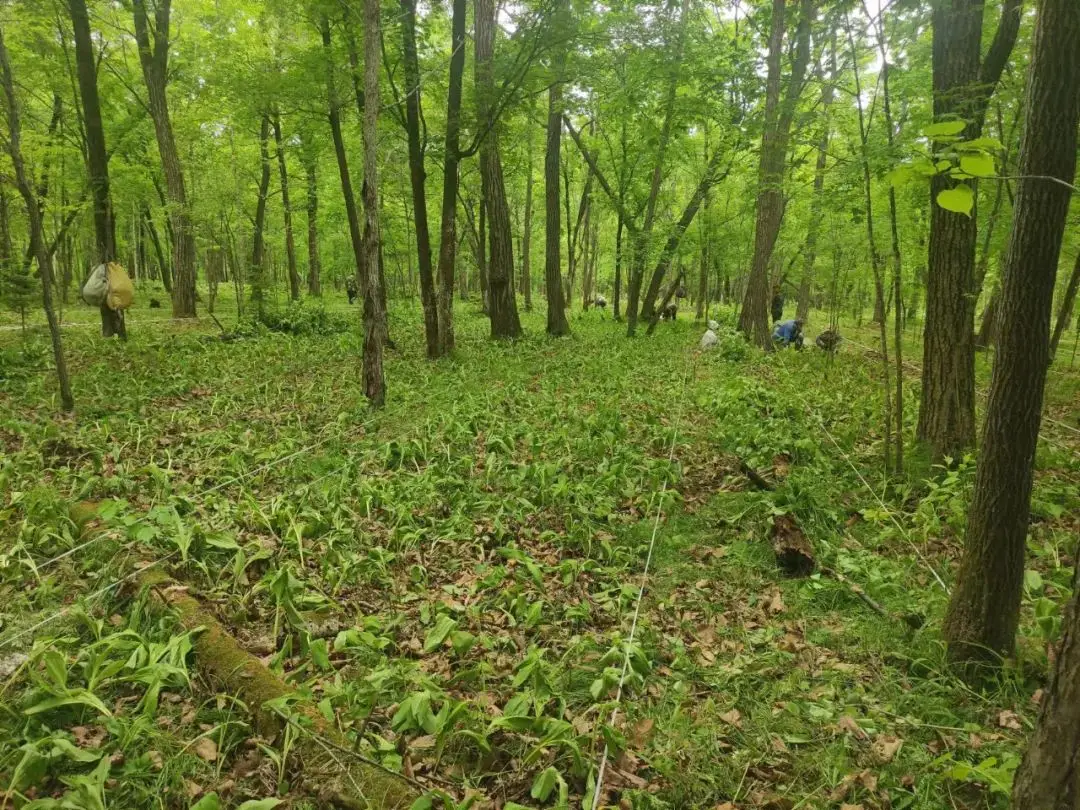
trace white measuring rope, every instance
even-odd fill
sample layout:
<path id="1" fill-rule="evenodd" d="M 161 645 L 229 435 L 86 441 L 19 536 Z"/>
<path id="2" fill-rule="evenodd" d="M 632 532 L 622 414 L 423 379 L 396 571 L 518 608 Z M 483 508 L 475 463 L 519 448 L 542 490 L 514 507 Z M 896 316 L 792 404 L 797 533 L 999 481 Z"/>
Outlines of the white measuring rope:
<path id="1" fill-rule="evenodd" d="M 629 636 L 624 646 L 625 652 L 613 709 L 608 723 L 609 727 L 615 724 L 629 667 L 631 649 L 634 641 L 640 615 L 640 610 L 648 580 L 668 483 L 665 478 L 661 488 L 639 592 L 636 601 Z M 673 464 L 675 448 L 685 406 L 686 385 L 696 365 L 696 358 L 688 364 L 680 392 L 680 408 L 673 426 L 673 432 L 668 457 L 668 464 Z M 591 809 L 596 810 L 600 800 L 606 767 L 609 757 L 609 746 L 606 740 L 599 765 Z"/>

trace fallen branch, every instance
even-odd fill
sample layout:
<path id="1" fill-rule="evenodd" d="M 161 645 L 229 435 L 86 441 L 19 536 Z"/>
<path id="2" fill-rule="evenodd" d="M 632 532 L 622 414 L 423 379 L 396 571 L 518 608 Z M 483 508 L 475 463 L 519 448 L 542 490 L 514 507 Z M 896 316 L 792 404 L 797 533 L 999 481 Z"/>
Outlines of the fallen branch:
<path id="1" fill-rule="evenodd" d="M 744 475 L 756 486 L 760 489 L 771 491 L 775 491 L 775 486 L 770 482 L 761 476 L 757 471 L 740 458 L 739 463 L 740 472 Z"/>
<path id="2" fill-rule="evenodd" d="M 880 616 L 903 623 L 914 630 L 920 629 L 924 623 L 924 619 L 920 614 L 912 613 L 901 615 L 892 613 L 869 596 L 862 587 L 834 569 L 823 566 L 820 570 L 822 574 L 833 579 L 842 584 L 872 610 Z"/>

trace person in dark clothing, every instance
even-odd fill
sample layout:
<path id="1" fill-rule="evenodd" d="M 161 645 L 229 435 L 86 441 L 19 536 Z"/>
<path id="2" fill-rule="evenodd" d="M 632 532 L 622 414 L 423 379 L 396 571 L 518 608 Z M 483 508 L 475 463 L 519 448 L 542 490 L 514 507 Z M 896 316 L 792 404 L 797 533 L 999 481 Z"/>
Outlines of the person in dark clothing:
<path id="1" fill-rule="evenodd" d="M 778 284 L 773 286 L 773 295 L 771 303 L 771 310 L 772 320 L 774 324 L 780 321 L 783 317 L 783 312 L 785 300 L 781 290 L 781 286 Z"/>
<path id="2" fill-rule="evenodd" d="M 669 320 L 673 321 L 677 319 L 677 314 L 678 308 L 676 303 L 671 303 L 661 311 L 661 320 Z"/>
<path id="3" fill-rule="evenodd" d="M 803 322 L 799 320 L 788 320 L 775 324 L 772 335 L 774 342 L 780 347 L 793 346 L 797 349 L 802 349 L 803 345 L 803 336 L 802 332 Z"/>
<path id="4" fill-rule="evenodd" d="M 351 306 L 354 303 L 358 294 L 355 280 L 350 278 L 346 283 L 346 292 L 348 297 L 348 301 Z"/>
<path id="5" fill-rule="evenodd" d="M 831 328 L 823 332 L 816 338 L 815 343 L 820 349 L 829 353 L 835 352 L 838 346 L 841 341 L 841 337 L 837 329 Z"/>

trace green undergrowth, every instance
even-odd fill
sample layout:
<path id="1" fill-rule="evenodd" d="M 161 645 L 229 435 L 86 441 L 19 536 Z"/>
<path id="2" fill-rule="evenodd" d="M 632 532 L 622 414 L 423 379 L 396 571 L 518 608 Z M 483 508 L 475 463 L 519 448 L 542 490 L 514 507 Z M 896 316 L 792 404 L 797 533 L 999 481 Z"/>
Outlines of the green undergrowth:
<path id="1" fill-rule="evenodd" d="M 572 338 L 544 338 L 542 312 L 524 316 L 528 337 L 512 345 L 488 342 L 486 320 L 467 305 L 458 309 L 458 354 L 435 364 L 424 360 L 418 310 L 394 310 L 386 410 L 370 414 L 361 395 L 358 310 L 339 306 L 293 319 L 332 327 L 240 331 L 223 341 L 216 326 L 135 328 L 128 344 L 103 343 L 86 330 L 66 331 L 78 410 L 74 418 L 58 416 L 43 336 L 5 334 L 0 399 L 0 529 L 7 540 L 0 554 L 0 786 L 18 807 L 226 807 L 253 801 L 312 807 L 310 783 L 290 756 L 302 731 L 290 725 L 282 740 L 261 740 L 239 695 L 220 694 L 199 676 L 191 639 L 124 580 L 151 563 L 185 584 L 249 650 L 312 702 L 361 755 L 431 787 L 433 806 L 589 807 L 602 748 L 610 749 L 602 803 L 639 808 L 1005 807 L 1010 777 L 1032 722 L 1075 551 L 1078 464 L 1073 454 L 1040 451 L 1020 653 L 994 692 L 972 692 L 946 672 L 938 627 L 959 549 L 975 466 L 968 461 L 948 472 L 914 464 L 905 478 L 884 479 L 877 367 L 859 352 L 759 354 L 724 327 L 718 350 L 699 356 L 694 350 L 701 328 L 684 319 L 634 341 L 600 312 L 571 318 Z M 770 542 L 774 517 L 792 517 L 810 539 L 820 570 L 806 580 L 786 579 L 777 568 Z M 72 502 L 98 501 L 97 532 L 82 536 L 68 516 Z M 627 641 L 655 526 L 655 549 L 633 645 Z M 862 587 L 891 617 L 881 617 L 823 566 Z M 754 467 L 774 488 L 757 490 L 739 472 L 741 462 Z M 610 724 L 625 654 L 630 662 L 616 721 Z M 918 399 L 909 385 L 906 412 L 912 434 Z M 897 618 L 913 614 L 926 622 L 917 632 Z"/>

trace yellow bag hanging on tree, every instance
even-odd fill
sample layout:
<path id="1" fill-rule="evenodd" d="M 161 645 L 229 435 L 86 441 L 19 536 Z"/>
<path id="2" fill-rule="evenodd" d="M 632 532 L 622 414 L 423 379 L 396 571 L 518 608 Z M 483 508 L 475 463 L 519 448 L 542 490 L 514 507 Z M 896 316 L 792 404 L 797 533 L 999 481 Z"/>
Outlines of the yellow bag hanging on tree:
<path id="1" fill-rule="evenodd" d="M 112 262 L 107 265 L 108 283 L 108 293 L 106 299 L 106 303 L 109 308 L 115 311 L 129 308 L 134 302 L 134 285 L 126 272 L 118 263 Z"/>

